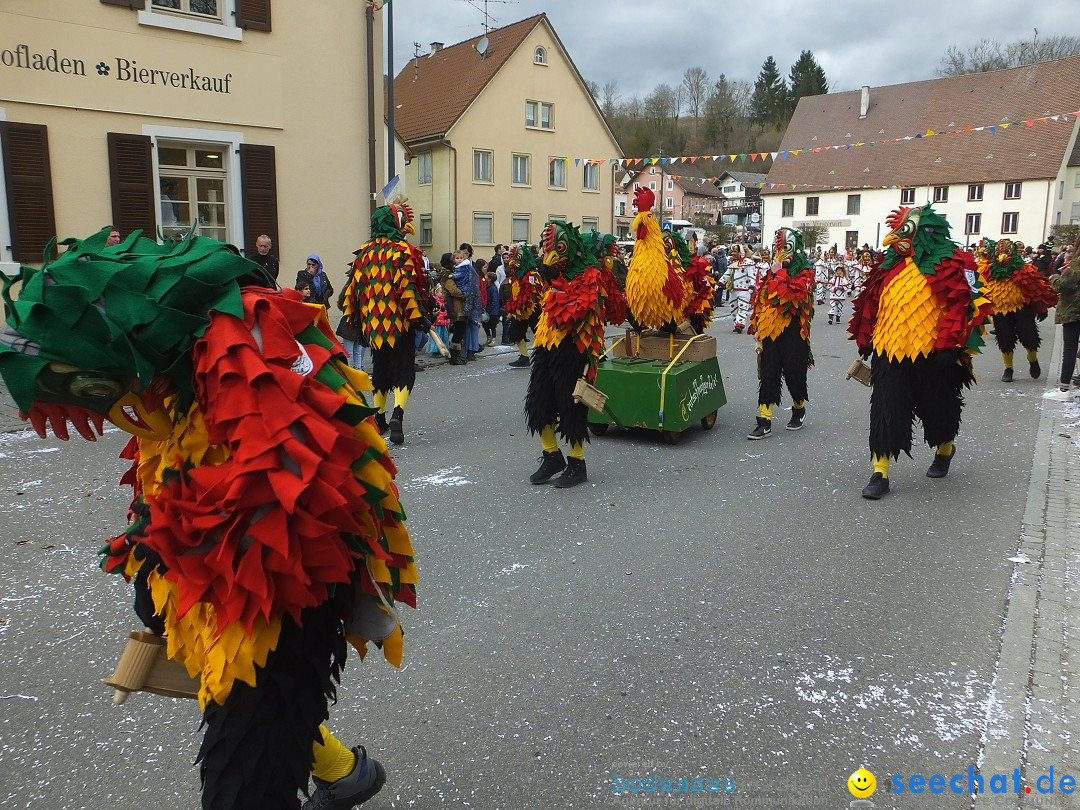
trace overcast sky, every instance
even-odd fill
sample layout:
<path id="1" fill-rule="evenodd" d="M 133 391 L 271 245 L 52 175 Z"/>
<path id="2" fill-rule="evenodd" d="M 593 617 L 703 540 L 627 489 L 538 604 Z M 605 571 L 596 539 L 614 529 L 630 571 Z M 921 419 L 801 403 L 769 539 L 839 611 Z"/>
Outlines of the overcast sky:
<path id="1" fill-rule="evenodd" d="M 834 0 L 827 2 L 784 0 L 740 4 L 718 0 L 682 0 L 678 3 L 646 0 L 488 0 L 491 27 L 501 27 L 545 11 L 584 78 L 603 86 L 608 80 L 617 80 L 621 97 L 643 96 L 660 82 L 678 86 L 687 67 L 700 66 L 713 78 L 721 74 L 753 83 L 765 58 L 772 54 L 785 78 L 801 50 L 811 50 L 825 71 L 831 91 L 839 91 L 934 78 L 943 54 L 951 44 L 966 49 L 983 37 L 1008 42 L 1040 36 L 1080 34 L 1076 0 L 977 0 L 942 0 L 932 3 Z M 427 54 L 432 40 L 451 45 L 484 33 L 484 0 L 394 0 L 395 75 L 413 54 L 416 41 Z"/>

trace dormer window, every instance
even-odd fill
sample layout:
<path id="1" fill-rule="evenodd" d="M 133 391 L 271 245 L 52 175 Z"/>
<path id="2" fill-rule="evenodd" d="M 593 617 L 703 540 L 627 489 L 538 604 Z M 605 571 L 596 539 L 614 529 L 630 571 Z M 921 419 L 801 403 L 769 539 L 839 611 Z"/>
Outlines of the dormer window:
<path id="1" fill-rule="evenodd" d="M 534 63 L 540 65 L 547 65 L 547 60 L 546 49 L 541 46 L 537 46 L 534 52 Z"/>

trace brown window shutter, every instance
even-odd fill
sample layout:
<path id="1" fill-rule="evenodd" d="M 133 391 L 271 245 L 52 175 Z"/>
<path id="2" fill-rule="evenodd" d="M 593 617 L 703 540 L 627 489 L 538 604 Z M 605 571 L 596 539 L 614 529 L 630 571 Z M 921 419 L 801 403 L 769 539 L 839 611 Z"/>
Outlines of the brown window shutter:
<path id="1" fill-rule="evenodd" d="M 0 138 L 6 186 L 11 234 L 13 259 L 18 262 L 41 263 L 46 247 L 56 234 L 47 132 L 46 126 L 11 122 L 0 122 Z M 51 256 L 57 255 L 54 247 Z"/>
<path id="2" fill-rule="evenodd" d="M 271 0 L 237 0 L 235 17 L 236 25 L 241 28 L 271 32 Z"/>
<path id="3" fill-rule="evenodd" d="M 265 234 L 271 237 L 275 254 L 280 257 L 282 252 L 278 231 L 275 149 L 271 146 L 240 144 L 241 179 L 243 200 L 242 204 L 244 223 L 244 244 L 247 249 L 253 249 L 258 235 Z"/>
<path id="4" fill-rule="evenodd" d="M 134 9 L 141 10 L 145 10 L 145 0 L 99 0 L 102 4 L 119 6 Z"/>
<path id="5" fill-rule="evenodd" d="M 150 137 L 110 132 L 108 136 L 108 155 L 110 174 L 112 210 L 112 225 L 118 229 L 124 238 L 134 230 L 142 230 L 144 237 L 155 239 L 157 235 L 157 228 L 152 161 L 152 146 Z"/>

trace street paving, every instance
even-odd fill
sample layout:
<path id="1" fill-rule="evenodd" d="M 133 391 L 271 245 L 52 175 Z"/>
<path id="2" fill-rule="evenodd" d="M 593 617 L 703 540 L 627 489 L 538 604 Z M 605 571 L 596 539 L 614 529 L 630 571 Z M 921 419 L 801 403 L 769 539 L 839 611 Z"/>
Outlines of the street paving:
<path id="1" fill-rule="evenodd" d="M 980 384 L 968 395 L 956 460 L 945 480 L 924 477 L 933 452 L 923 445 L 893 465 L 891 494 L 877 503 L 858 496 L 871 472 L 866 442 L 869 389 L 843 378 L 854 346 L 819 313 L 811 335 L 815 357 L 805 429 L 786 433 L 787 410 L 778 407 L 771 438 L 748 443 L 756 402 L 753 341 L 720 318 L 713 327 L 728 400 L 711 432 L 693 426 L 674 447 L 647 431 L 610 431 L 588 445 L 588 484 L 569 490 L 527 484 L 540 450 L 521 418 L 528 371 L 509 368 L 507 347 L 489 349 L 463 368 L 426 360 L 405 419 L 406 445 L 393 451 L 420 570 L 420 610 L 406 612 L 405 667 L 396 671 L 377 655 L 350 661 L 329 724 L 349 744 L 363 743 L 387 767 L 387 787 L 365 807 L 521 809 L 667 805 L 661 794 L 615 791 L 635 779 L 700 779 L 732 789 L 728 793 L 672 794 L 687 805 L 791 808 L 848 806 L 847 775 L 863 765 L 877 776 L 877 808 L 972 808 L 971 795 L 890 793 L 891 776 L 1009 773 L 1018 767 L 1030 786 L 1048 770 L 1080 776 L 1069 720 L 1079 716 L 1073 676 L 1080 500 L 1075 497 L 1080 408 L 1042 400 L 1047 380 L 1000 383 L 1000 357 L 992 346 L 976 363 Z M 126 465 L 116 458 L 126 438 L 114 429 L 98 442 L 42 440 L 25 431 L 0 435 L 4 557 L 0 617 L 0 808 L 192 808 L 198 805 L 196 704 L 139 694 L 117 708 L 104 685 L 129 629 L 137 629 L 127 585 L 96 570 L 95 549 L 124 523 L 128 494 L 115 483 Z M 1067 798 L 1035 795 L 981 798 L 977 807 L 1069 807 Z M 1044 322 L 1043 366 L 1055 377 L 1054 330 Z M 11 408 L 0 403 L 0 419 L 11 429 Z"/>

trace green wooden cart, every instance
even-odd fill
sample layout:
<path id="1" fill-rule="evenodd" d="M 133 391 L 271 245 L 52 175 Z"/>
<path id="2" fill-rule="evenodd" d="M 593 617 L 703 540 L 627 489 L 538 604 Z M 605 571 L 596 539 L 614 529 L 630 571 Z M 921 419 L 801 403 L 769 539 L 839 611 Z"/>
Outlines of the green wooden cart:
<path id="1" fill-rule="evenodd" d="M 637 427 L 660 431 L 665 442 L 673 445 L 680 440 L 683 431 L 698 421 L 705 430 L 711 429 L 716 421 L 718 409 L 727 402 L 721 373 L 716 357 L 695 361 L 661 361 L 636 357 L 607 357 L 598 365 L 595 386 L 608 397 L 603 412 L 588 411 L 589 429 L 596 435 L 603 435 L 611 424 L 624 428 Z"/>

